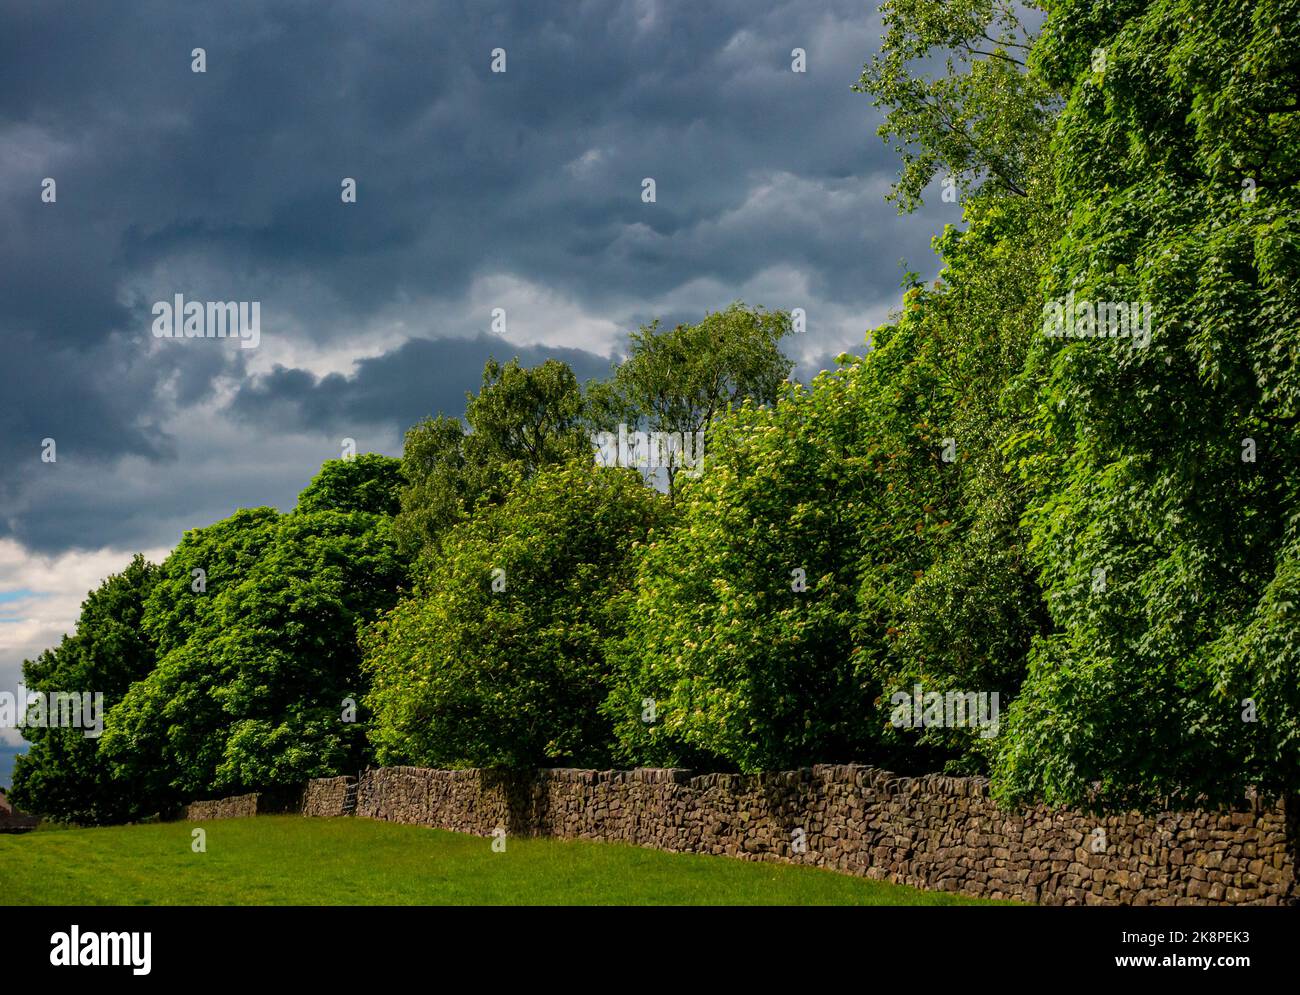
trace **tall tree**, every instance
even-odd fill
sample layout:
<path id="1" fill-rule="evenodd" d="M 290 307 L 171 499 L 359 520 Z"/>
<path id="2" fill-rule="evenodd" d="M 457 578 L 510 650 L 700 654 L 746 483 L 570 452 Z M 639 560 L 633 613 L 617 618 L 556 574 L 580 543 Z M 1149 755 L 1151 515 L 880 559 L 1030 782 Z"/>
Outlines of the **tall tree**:
<path id="1" fill-rule="evenodd" d="M 1031 360 L 1044 374 L 1035 423 L 1014 451 L 1032 494 L 1026 520 L 1056 631 L 1037 643 L 996 771 L 998 790 L 1007 798 L 1044 797 L 1053 802 L 1129 805 L 1238 801 L 1246 787 L 1293 793 L 1300 785 L 1300 647 L 1294 606 L 1300 602 L 1300 382 L 1296 344 L 1300 326 L 1300 104 L 1300 22 L 1294 2 L 1192 2 L 1180 0 L 1102 4 L 1065 0 L 1053 5 L 1036 59 L 1071 96 L 1056 133 L 1061 204 L 1071 212 L 1052 259 L 1045 291 L 1087 333 L 1102 304 L 1133 302 L 1148 335 L 1039 337 Z"/>
<path id="2" fill-rule="evenodd" d="M 396 535 L 404 551 L 413 556 L 433 546 L 441 534 L 464 517 L 477 498 L 480 487 L 467 461 L 465 450 L 465 427 L 459 418 L 440 415 L 425 418 L 406 432 L 402 458 L 402 472 L 406 483 L 400 494 L 400 509 L 394 524 Z"/>
<path id="3" fill-rule="evenodd" d="M 366 670 L 373 684 L 365 703 L 373 712 L 371 735 L 380 762 L 447 766 L 604 765 L 608 760 L 613 731 L 597 710 L 608 690 L 607 642 L 622 629 L 622 594 L 630 584 L 632 552 L 664 518 L 667 503 L 628 469 L 600 468 L 585 454 L 568 463 L 546 467 L 528 479 L 517 478 L 500 504 L 482 507 L 477 515 L 453 527 L 421 588 L 368 629 L 364 638 Z"/>
<path id="4" fill-rule="evenodd" d="M 749 400 L 759 404 L 772 404 L 793 366 L 780 351 L 779 342 L 792 328 L 789 314 L 748 308 L 738 301 L 721 312 L 711 313 L 695 325 L 679 325 L 670 330 L 661 329 L 657 320 L 631 333 L 629 357 L 615 370 L 614 388 L 651 431 L 684 433 L 695 437 L 706 430 L 716 416 Z M 667 467 L 669 495 L 675 497 L 679 468 L 674 460 Z"/>
<path id="5" fill-rule="evenodd" d="M 402 492 L 396 530 L 405 551 L 431 557 L 443 532 L 472 513 L 477 503 L 502 501 L 512 481 L 531 477 L 543 467 L 559 464 L 591 448 L 584 427 L 584 395 L 570 367 L 553 359 L 531 368 L 521 367 L 516 359 L 502 365 L 493 359 L 486 363 L 480 392 L 467 395 L 465 423 L 446 415 L 425 419 L 407 432 L 402 463 L 406 485 Z"/>
<path id="6" fill-rule="evenodd" d="M 141 785 L 141 798 L 156 809 L 196 797 L 296 784 L 307 778 L 354 771 L 364 760 L 366 746 L 362 718 L 355 709 L 364 689 L 359 668 L 358 627 L 395 603 L 407 566 L 397 551 L 389 517 L 365 511 L 332 509 L 327 494 L 347 508 L 355 504 L 358 492 L 373 497 L 368 486 L 333 488 L 322 483 L 352 477 L 354 469 L 331 462 L 300 500 L 300 510 L 283 516 L 269 508 L 245 510 L 206 528 L 190 530 L 161 567 L 140 624 L 157 646 L 158 666 L 131 687 L 110 713 L 101 745 L 116 774 Z M 371 460 L 358 463 L 356 470 L 391 468 L 391 461 Z"/>
<path id="7" fill-rule="evenodd" d="M 874 104 L 887 112 L 877 133 L 897 151 L 904 164 L 890 197 L 909 212 L 921 202 L 923 192 L 936 176 L 945 175 L 963 193 L 986 183 L 1000 193 L 1030 197 L 1039 174 L 1034 167 L 1049 143 L 1059 101 L 1046 76 L 1028 71 L 1028 56 L 1034 41 L 1031 19 L 1037 20 L 1040 5 L 1009 0 L 888 0 L 880 7 L 885 33 L 881 50 L 866 66 L 854 90 L 873 96 Z"/>
<path id="8" fill-rule="evenodd" d="M 26 687 L 37 692 L 103 693 L 105 710 L 117 704 L 135 681 L 145 678 L 156 665 L 156 644 L 141 624 L 147 601 L 157 581 L 159 569 L 138 554 L 123 572 L 109 577 L 83 601 L 75 633 L 64 637 L 58 646 L 23 664 Z M 119 823 L 151 812 L 133 777 L 116 775 L 99 748 L 100 738 L 87 737 L 81 728 L 26 728 L 23 735 L 33 743 L 28 753 L 17 760 L 12 798 L 20 807 L 53 819 L 86 824 Z"/>
<path id="9" fill-rule="evenodd" d="M 505 365 L 490 359 L 484 368 L 482 390 L 467 399 L 466 419 L 471 431 L 465 447 L 468 459 L 477 465 L 496 468 L 518 468 L 527 477 L 545 466 L 561 463 L 590 448 L 582 423 L 584 401 L 580 386 L 570 367 L 560 360 L 548 360 L 537 366 L 525 369 L 514 359 Z"/>
<path id="10" fill-rule="evenodd" d="M 861 432 L 849 406 L 850 378 L 839 372 L 820 375 L 809 391 L 797 387 L 772 408 L 743 405 L 714 423 L 714 453 L 701 477 L 683 482 L 674 521 L 639 551 L 634 599 L 626 614 L 626 633 L 617 645 L 615 677 L 605 707 L 619 738 L 619 760 L 636 764 L 722 766 L 748 771 L 782 769 L 817 762 L 873 758 L 869 747 L 879 739 L 872 704 L 880 690 L 860 680 L 852 653 L 857 549 L 862 536 L 863 510 L 843 461 L 844 450 Z"/>

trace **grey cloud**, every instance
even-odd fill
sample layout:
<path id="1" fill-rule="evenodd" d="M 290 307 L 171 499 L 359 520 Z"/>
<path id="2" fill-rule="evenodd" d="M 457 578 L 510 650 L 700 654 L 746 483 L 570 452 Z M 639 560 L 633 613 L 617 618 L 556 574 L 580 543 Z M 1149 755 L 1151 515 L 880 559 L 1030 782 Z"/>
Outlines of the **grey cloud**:
<path id="1" fill-rule="evenodd" d="M 76 3 L 0 1 L 0 61 L 8 84 L 0 90 L 0 340 L 4 345 L 0 423 L 0 530 L 44 551 L 113 542 L 172 543 L 186 514 L 220 517 L 216 505 L 288 501 L 350 425 L 399 447 L 401 429 L 429 411 L 462 412 L 464 391 L 477 386 L 485 350 L 534 362 L 558 354 L 586 376 L 602 373 L 627 330 L 656 316 L 685 321 L 737 299 L 835 316 L 808 345 L 813 354 L 860 347 L 861 332 L 897 295 L 900 256 L 925 275 L 933 270 L 928 239 L 951 215 L 939 203 L 903 220 L 880 197 L 897 164 L 877 138 L 869 100 L 848 90 L 878 42 L 878 15 L 857 2 L 597 2 L 575 5 L 385 2 Z M 147 332 L 150 301 L 180 291 L 190 299 L 261 300 L 269 327 L 271 355 L 371 354 L 347 374 L 285 366 L 253 376 L 238 349 L 154 349 Z M 544 290 L 620 330 L 582 352 L 532 345 L 488 349 L 465 298 L 477 280 L 501 274 Z M 206 417 L 270 426 L 276 435 L 249 448 L 210 430 Z M 39 440 L 52 435 L 79 473 L 55 477 L 39 461 Z M 58 179 L 58 204 L 39 203 L 42 177 Z M 342 177 L 358 179 L 358 204 L 339 203 Z M 807 49 L 808 73 L 789 72 L 791 48 Z M 507 49 L 508 73 L 491 74 L 489 52 Z M 657 179 L 658 203 L 640 202 L 642 177 Z M 190 72 L 190 50 L 206 48 L 208 73 Z M 794 274 L 767 293 L 764 272 Z M 778 299 L 794 284 L 808 300 Z M 149 515 L 148 492 L 168 511 Z"/>
<path id="2" fill-rule="evenodd" d="M 360 426 L 382 426 L 399 434 L 426 415 L 446 414 L 458 417 L 464 413 L 466 392 L 479 390 L 484 364 L 491 357 L 504 363 L 516 358 L 526 367 L 554 358 L 569 363 L 580 381 L 609 374 L 611 359 L 574 349 L 518 346 L 496 336 L 480 335 L 474 338 L 411 339 L 387 354 L 359 361 L 352 375 L 332 374 L 319 378 L 306 371 L 277 366 L 272 372 L 249 380 L 233 399 L 230 409 L 246 422 L 256 424 L 270 431 L 286 429 L 346 433 Z"/>

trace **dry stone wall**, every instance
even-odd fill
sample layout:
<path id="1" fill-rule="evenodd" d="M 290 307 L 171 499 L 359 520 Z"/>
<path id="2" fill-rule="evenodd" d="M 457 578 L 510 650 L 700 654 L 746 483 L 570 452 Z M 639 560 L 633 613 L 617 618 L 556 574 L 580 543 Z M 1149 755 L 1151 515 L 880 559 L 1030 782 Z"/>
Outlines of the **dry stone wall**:
<path id="1" fill-rule="evenodd" d="M 369 769 L 357 785 L 356 815 L 485 835 L 502 826 L 511 834 L 623 842 L 666 850 L 810 864 L 870 878 L 981 897 L 1018 899 L 1046 904 L 1278 905 L 1297 903 L 1295 853 L 1284 807 L 1253 801 L 1232 812 L 1193 811 L 1100 816 L 1038 806 L 1013 812 L 997 808 L 983 778 L 901 777 L 875 767 L 829 766 L 759 775 L 709 774 L 694 776 L 683 770 L 604 771 L 549 769 L 527 778 L 480 770 L 451 771 L 404 767 Z"/>
<path id="2" fill-rule="evenodd" d="M 345 808 L 349 787 L 355 784 L 355 779 L 344 776 L 325 779 L 316 779 L 309 782 L 303 792 L 300 811 L 303 815 L 317 817 L 336 817 L 345 814 Z"/>
<path id="3" fill-rule="evenodd" d="M 304 812 L 304 800 L 313 790 L 311 785 L 326 784 L 334 779 L 310 782 L 308 788 L 284 789 L 246 794 L 218 799 L 193 802 L 185 806 L 177 813 L 178 817 L 190 821 L 202 821 L 272 814 L 310 814 Z M 326 789 L 313 789 L 318 792 Z"/>
<path id="4" fill-rule="evenodd" d="M 259 795 L 254 793 L 218 799 L 193 802 L 186 806 L 180 816 L 187 821 L 203 821 L 216 819 L 248 817 L 259 814 L 258 807 Z"/>

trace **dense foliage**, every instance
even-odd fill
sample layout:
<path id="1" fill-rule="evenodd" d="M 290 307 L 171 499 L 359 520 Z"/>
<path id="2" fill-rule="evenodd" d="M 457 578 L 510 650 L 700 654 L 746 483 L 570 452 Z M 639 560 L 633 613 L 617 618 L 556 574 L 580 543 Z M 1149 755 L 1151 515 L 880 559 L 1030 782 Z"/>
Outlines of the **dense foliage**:
<path id="1" fill-rule="evenodd" d="M 397 513 L 400 505 L 400 495 L 404 480 L 400 461 L 377 454 L 367 453 L 350 458 L 327 461 L 314 479 L 300 494 L 296 510 L 300 513 L 328 510 L 340 512 L 360 512 L 391 517 Z"/>
<path id="2" fill-rule="evenodd" d="M 29 729 L 34 746 L 15 771 L 15 797 L 42 814 L 90 824 L 142 816 L 188 798 L 255 787 L 295 784 L 304 778 L 356 769 L 365 753 L 363 725 L 344 720 L 347 700 L 361 697 L 356 627 L 393 603 L 406 570 L 385 515 L 395 509 L 397 460 L 364 455 L 354 460 L 328 462 L 300 498 L 298 509 L 284 516 L 268 508 L 242 511 L 220 523 L 191 531 L 160 567 L 137 560 L 87 598 L 75 635 L 26 666 L 33 689 L 102 691 L 108 711 L 101 738 L 86 738 L 75 729 Z"/>
<path id="3" fill-rule="evenodd" d="M 1045 379 L 1017 459 L 1033 494 L 1027 519 L 1036 563 L 1057 631 L 1034 646 L 1029 684 L 1015 706 L 997 771 L 1003 793 L 1079 802 L 1092 797 L 1116 803 L 1237 796 L 1249 784 L 1283 792 L 1300 786 L 1300 643 L 1296 623 L 1300 439 L 1296 434 L 1300 316 L 1300 159 L 1300 6 L 1292 2 L 1200 3 L 1162 1 L 1143 4 L 1059 3 L 1046 27 L 1038 54 L 1044 73 L 1071 92 L 1056 133 L 1060 199 L 1073 209 L 1052 262 L 1045 298 L 1148 302 L 1153 315 L 1150 344 L 1120 339 L 1040 339 L 1033 361 Z"/>
<path id="4" fill-rule="evenodd" d="M 83 601 L 77 631 L 24 665 L 24 679 L 28 690 L 42 692 L 102 692 L 105 707 L 119 699 L 133 683 L 147 676 L 156 662 L 155 644 L 141 625 L 146 603 L 158 579 L 158 568 L 137 555 L 123 572 L 109 577 Z M 131 778 L 116 775 L 99 748 L 101 737 L 85 736 L 85 729 L 32 727 L 23 731 L 32 744 L 28 753 L 17 759 L 11 796 L 18 806 L 66 821 L 97 823 L 122 821 L 150 814 L 149 800 L 141 797 Z"/>
<path id="5" fill-rule="evenodd" d="M 528 478 L 544 467 L 563 462 L 589 450 L 585 426 L 588 402 L 570 367 L 554 359 L 532 368 L 524 368 L 515 360 L 503 365 L 491 359 L 485 366 L 480 393 L 467 395 L 465 422 L 444 414 L 426 418 L 407 432 L 401 468 L 404 479 L 396 528 L 402 547 L 422 560 L 436 556 L 443 533 L 472 514 L 478 505 L 503 501 L 514 482 Z"/>
<path id="6" fill-rule="evenodd" d="M 387 519 L 364 512 L 319 511 L 281 515 L 270 509 L 253 509 L 189 534 L 160 567 L 158 582 L 147 604 L 142 626 L 157 645 L 158 665 L 111 709 L 101 747 L 119 771 L 145 785 L 158 804 L 198 795 L 286 785 L 357 768 L 362 763 L 363 727 L 343 719 L 347 700 L 361 696 L 356 627 L 393 603 L 404 571 Z M 205 590 L 194 590 L 194 570 L 206 573 Z"/>
<path id="7" fill-rule="evenodd" d="M 666 503 L 630 469 L 596 467 L 589 457 L 542 470 L 530 480 L 517 482 L 506 499 L 452 529 L 418 596 L 404 601 L 369 631 L 365 639 L 366 667 L 374 686 L 366 701 L 373 714 L 372 736 L 380 763 L 455 766 L 602 765 L 607 759 L 612 736 L 598 712 L 608 680 L 607 642 L 620 630 L 634 549 L 666 515 Z"/>
<path id="8" fill-rule="evenodd" d="M 747 308 L 738 301 L 725 310 L 708 315 L 701 322 L 664 329 L 656 321 L 631 333 L 629 357 L 616 368 L 611 387 L 627 418 L 651 432 L 677 432 L 693 437 L 708 430 L 715 418 L 748 401 L 764 404 L 774 402 L 793 367 L 780 350 L 780 340 L 792 331 L 790 314 Z M 680 468 L 672 462 L 664 469 L 669 498 L 676 497 Z"/>
<path id="9" fill-rule="evenodd" d="M 980 690 L 1013 697 L 1023 676 L 1026 651 L 1045 621 L 1019 521 L 1025 494 L 1001 455 L 1026 391 L 1012 382 L 1039 322 L 1035 283 L 1043 261 L 1036 209 L 1028 203 L 995 201 L 973 210 L 967 233 L 950 230 L 937 242 L 947 266 L 935 289 L 911 288 L 898 321 L 874 331 L 875 349 L 817 377 L 808 388 L 794 387 L 767 409 L 748 407 L 714 425 L 705 474 L 682 487 L 678 525 L 647 549 L 639 564 L 636 607 L 630 616 L 618 694 L 612 704 L 627 761 L 686 764 L 692 756 L 749 770 L 802 765 L 830 757 L 976 768 L 984 762 L 964 755 L 991 745 L 971 729 L 923 728 L 912 737 L 893 728 L 881 699 L 920 683 L 927 691 Z M 653 725 L 640 721 L 637 703 L 653 697 L 660 717 Z"/>

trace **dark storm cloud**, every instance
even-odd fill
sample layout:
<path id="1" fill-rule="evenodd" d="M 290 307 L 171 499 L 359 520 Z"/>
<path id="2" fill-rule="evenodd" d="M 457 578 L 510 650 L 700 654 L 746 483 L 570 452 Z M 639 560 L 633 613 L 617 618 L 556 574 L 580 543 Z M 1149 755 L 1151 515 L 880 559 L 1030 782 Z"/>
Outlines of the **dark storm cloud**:
<path id="1" fill-rule="evenodd" d="M 574 5 L 392 2 L 0 3 L 0 337 L 6 357 L 0 376 L 0 531 L 44 551 L 114 543 L 172 543 L 187 514 L 220 514 L 216 502 L 285 503 L 330 452 L 341 427 L 399 446 L 401 429 L 433 410 L 459 414 L 486 358 L 482 307 L 465 303 L 477 281 L 502 275 L 556 297 L 620 330 L 570 353 L 538 344 L 486 350 L 531 361 L 561 354 L 584 376 L 603 373 L 627 330 L 656 316 L 685 321 L 754 289 L 767 307 L 805 306 L 811 315 L 863 316 L 896 298 L 900 257 L 927 271 L 930 235 L 956 214 L 938 205 L 902 220 L 880 198 L 897 166 L 877 138 L 869 100 L 848 90 L 878 42 L 876 15 L 859 2 L 597 2 Z M 263 347 L 279 368 L 249 371 L 250 355 L 209 342 L 155 344 L 149 336 L 150 304 L 180 291 L 193 300 L 260 300 L 269 326 Z M 222 398 L 234 406 L 216 416 L 246 425 L 261 419 L 283 434 L 241 436 L 195 413 Z M 370 354 L 383 353 L 342 374 L 310 368 L 320 352 Z M 39 461 L 41 438 L 57 438 L 63 478 Z M 860 345 L 860 328 L 849 341 L 816 340 L 818 355 Z M 358 180 L 358 204 L 340 204 L 340 179 Z M 44 176 L 58 180 L 58 204 L 39 202 Z M 807 49 L 807 74 L 789 71 L 793 47 Z M 490 72 L 490 51 L 507 49 L 508 72 Z M 658 203 L 641 203 L 641 179 L 656 179 Z M 190 72 L 192 48 L 206 49 L 207 73 Z M 166 513 L 150 513 L 147 493 L 158 494 Z M 517 327 L 542 315 L 511 315 Z"/>
<path id="2" fill-rule="evenodd" d="M 319 378 L 306 371 L 278 366 L 270 373 L 253 379 L 238 394 L 230 408 L 247 422 L 276 430 L 347 432 L 357 426 L 385 426 L 398 433 L 426 415 L 446 414 L 458 417 L 464 412 L 467 391 L 479 390 L 485 362 L 492 357 L 504 363 L 516 358 L 523 366 L 533 366 L 552 358 L 567 362 L 580 381 L 608 375 L 612 361 L 580 350 L 516 346 L 503 339 L 482 335 L 472 339 L 413 339 L 383 356 L 361 360 L 352 375 L 332 374 Z"/>

